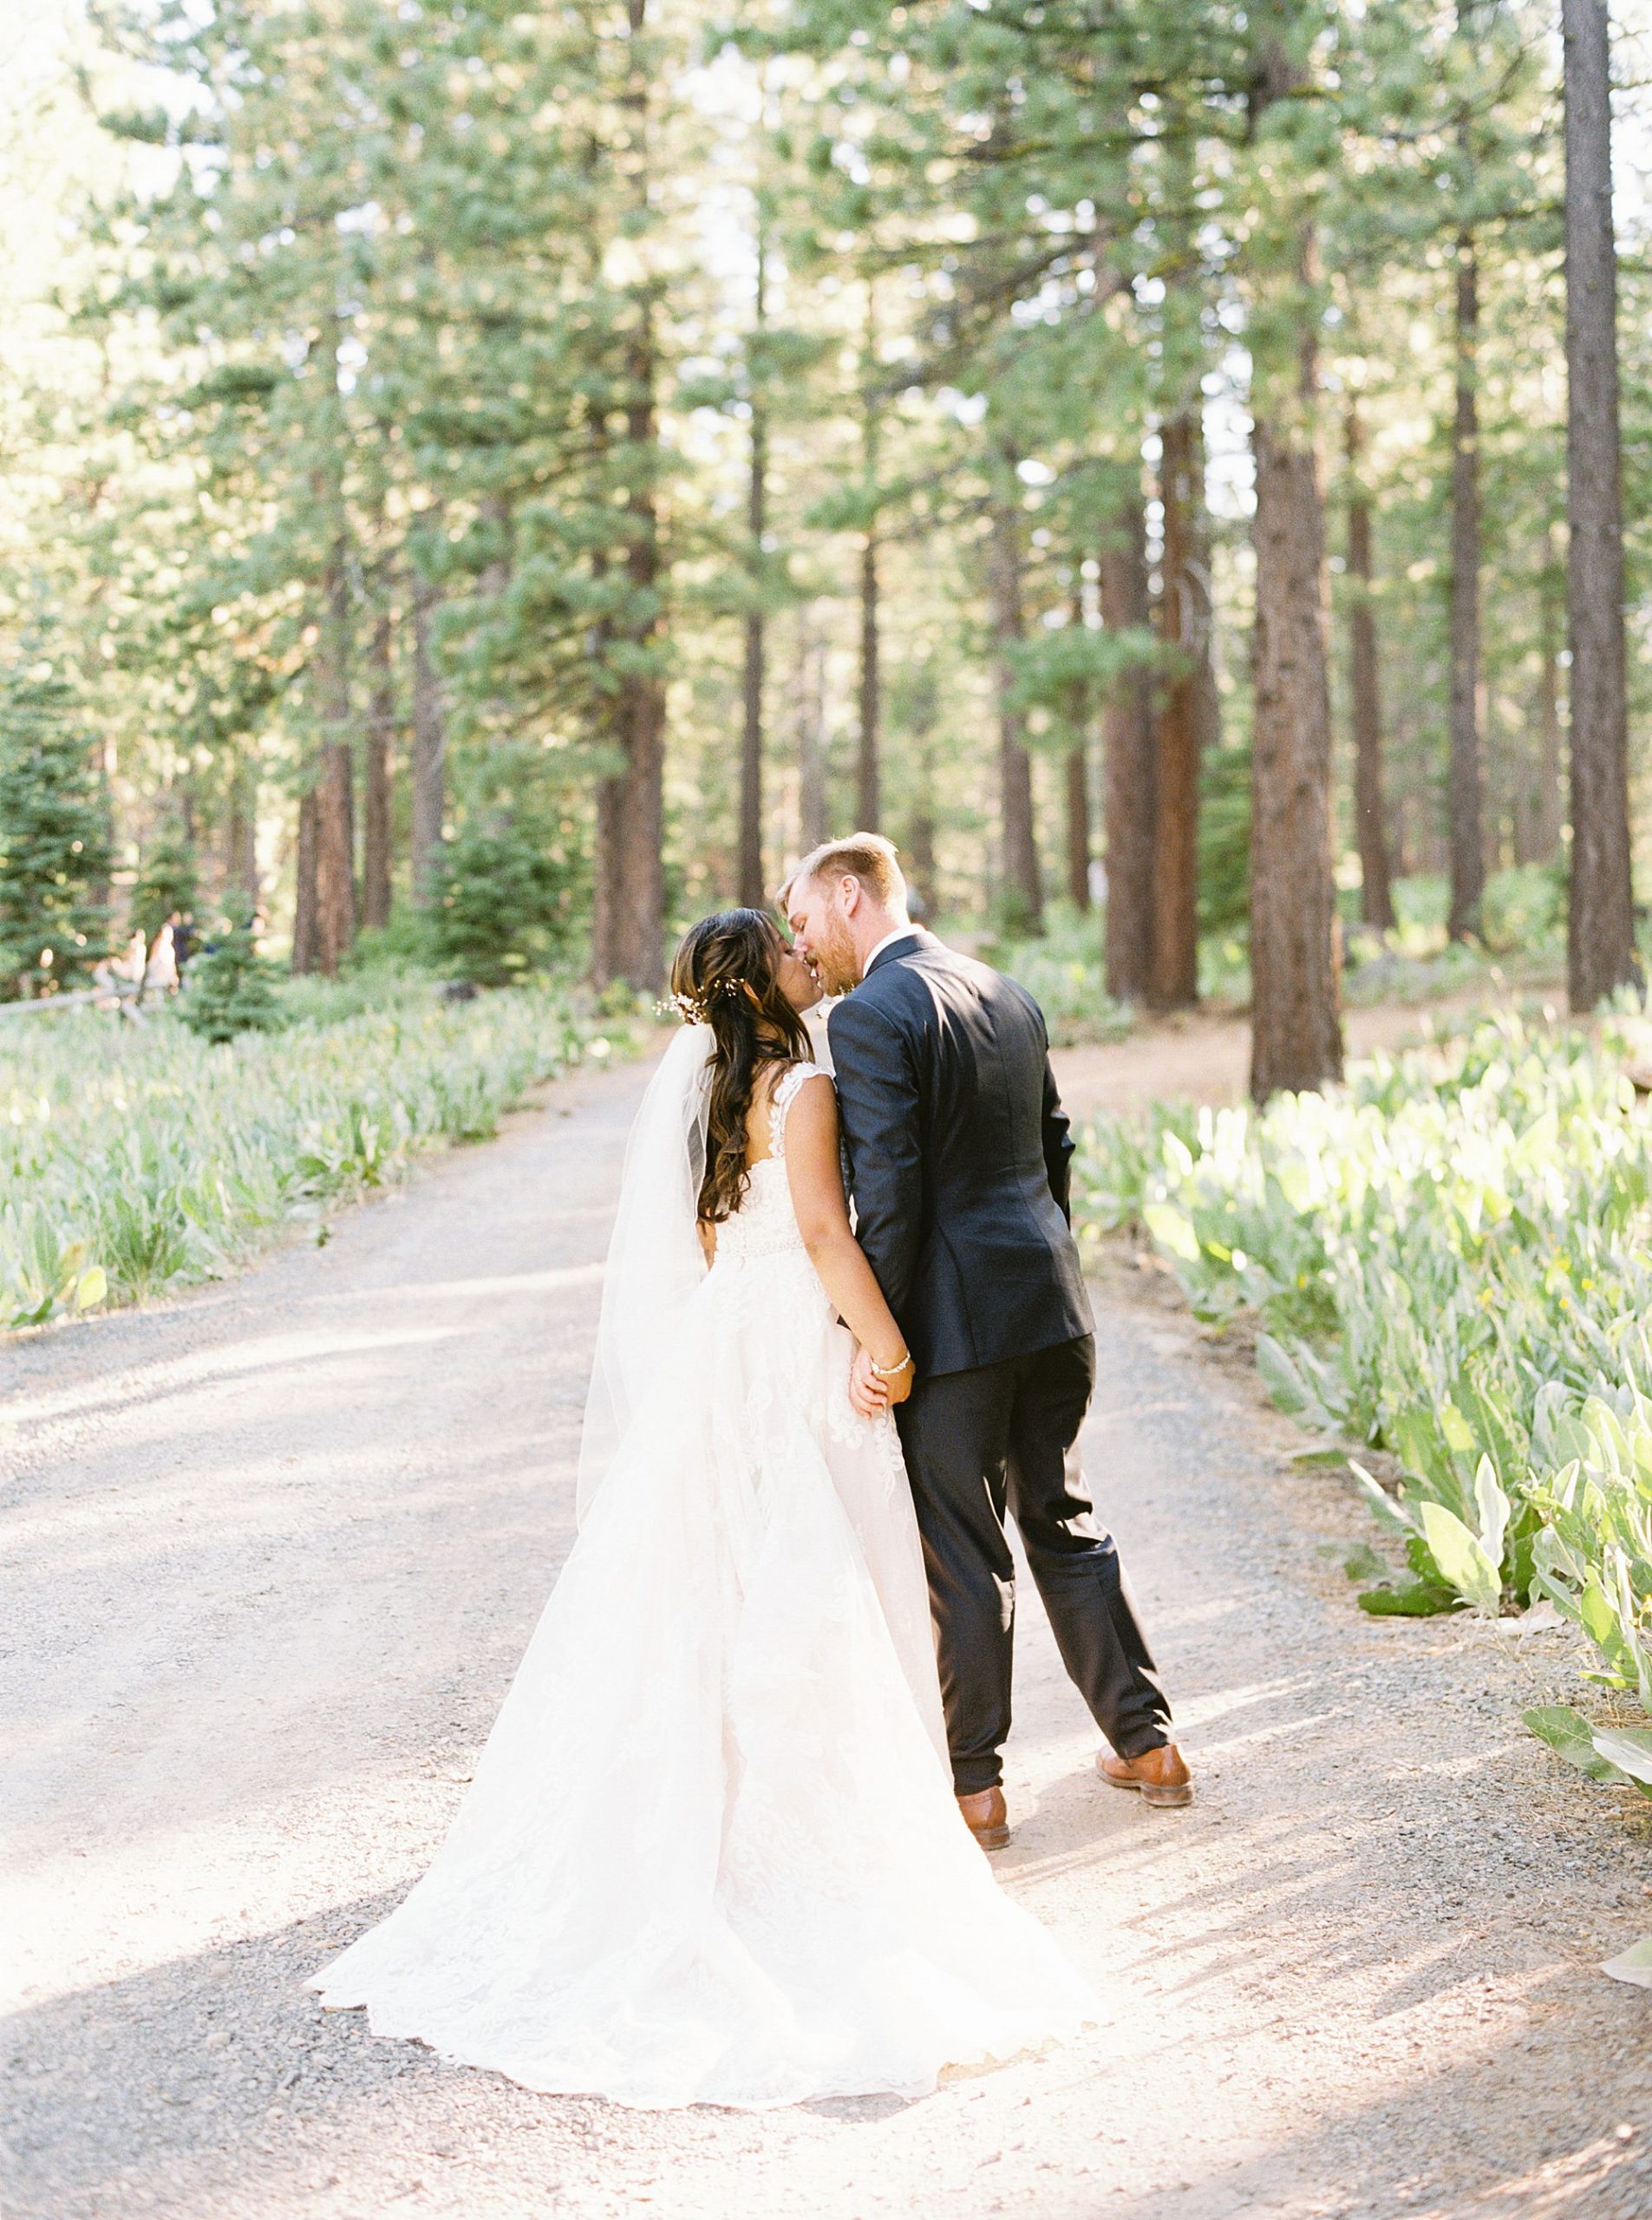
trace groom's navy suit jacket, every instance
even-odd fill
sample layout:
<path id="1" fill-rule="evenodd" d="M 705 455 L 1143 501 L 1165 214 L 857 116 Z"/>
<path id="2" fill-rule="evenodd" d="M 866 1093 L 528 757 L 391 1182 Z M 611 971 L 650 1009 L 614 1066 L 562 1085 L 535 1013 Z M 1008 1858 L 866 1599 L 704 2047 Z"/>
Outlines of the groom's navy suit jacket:
<path id="1" fill-rule="evenodd" d="M 917 930 L 878 954 L 860 986 L 831 1010 L 828 1034 L 860 1242 L 924 1378 L 993 1365 L 1090 1335 L 1094 1329 L 1068 1214 L 1072 1139 L 1049 1065 L 1046 1027 L 1036 1002 L 1016 983 Z"/>

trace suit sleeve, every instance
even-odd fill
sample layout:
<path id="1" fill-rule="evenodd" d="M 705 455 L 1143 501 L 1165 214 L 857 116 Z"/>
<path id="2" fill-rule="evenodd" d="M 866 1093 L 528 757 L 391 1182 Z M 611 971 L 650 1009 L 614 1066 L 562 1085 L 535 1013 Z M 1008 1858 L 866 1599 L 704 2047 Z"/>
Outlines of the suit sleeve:
<path id="1" fill-rule="evenodd" d="M 1069 1117 L 1062 1107 L 1046 1043 L 1044 1064 L 1042 1113 L 1042 1143 L 1050 1189 L 1059 1208 L 1070 1224 L 1071 1165 L 1075 1151 Z"/>
<path id="2" fill-rule="evenodd" d="M 919 1256 L 923 1205 L 918 1087 L 908 1046 L 897 1028 L 866 1002 L 851 996 L 833 1009 L 828 1027 L 839 1112 L 857 1214 L 856 1235 L 891 1309 L 898 1318 L 910 1297 Z"/>

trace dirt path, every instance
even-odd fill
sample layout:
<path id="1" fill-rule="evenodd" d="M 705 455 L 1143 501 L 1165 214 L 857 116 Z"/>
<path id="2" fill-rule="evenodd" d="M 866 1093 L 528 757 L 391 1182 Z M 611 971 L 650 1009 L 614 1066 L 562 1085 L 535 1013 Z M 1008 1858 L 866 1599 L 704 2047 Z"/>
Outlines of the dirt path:
<path id="1" fill-rule="evenodd" d="M 580 1078 L 491 1147 L 450 1157 L 400 1195 L 341 1218 L 329 1246 L 291 1250 L 227 1290 L 0 1351 L 6 1424 L 3 1766 L 8 1855 L 8 2220 L 261 2220 L 749 2215 L 754 2220 L 970 2220 L 999 2211 L 1048 2220 L 1225 2220 L 1231 2215 L 1617 2220 L 1652 2210 L 1652 1996 L 1601 1979 L 1597 1960 L 1652 1927 L 1652 1867 L 1611 1792 L 1573 1785 L 1515 1723 L 1516 1706 L 1570 1684 L 1567 1638 L 1365 1621 L 1321 1545 L 1367 1530 L 1338 1482 L 1283 1459 L 1296 1441 L 1169 1311 L 1117 1290 L 1098 1295 L 1102 1372 L 1087 1453 L 1143 1597 L 1203 1786 L 1190 1813 L 1155 1815 L 1094 1782 L 1088 1730 L 1033 1604 L 1025 1611 L 1010 1786 L 1020 1834 L 999 1870 L 1097 1978 L 1107 2022 L 1060 2054 L 950 2086 L 924 2103 L 849 2102 L 766 2116 L 650 2116 L 530 2095 L 319 2012 L 299 1982 L 407 1885 L 438 1838 L 569 1540 L 571 1466 L 607 1211 L 637 1074 Z"/>

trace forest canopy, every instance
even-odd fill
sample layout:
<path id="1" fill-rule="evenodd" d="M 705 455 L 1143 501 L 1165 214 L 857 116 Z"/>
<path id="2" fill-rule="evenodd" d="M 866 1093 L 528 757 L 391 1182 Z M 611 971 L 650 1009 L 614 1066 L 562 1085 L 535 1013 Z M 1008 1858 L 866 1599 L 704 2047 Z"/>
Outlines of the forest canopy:
<path id="1" fill-rule="evenodd" d="M 1570 901 L 1572 1000 L 1584 1008 L 1636 976 L 1631 835 L 1645 845 L 1652 431 L 1640 24 L 1589 3 L 1186 0 L 949 0 L 927 7 L 835 0 L 580 0 L 532 10 L 500 0 L 144 0 L 82 11 L 67 3 L 23 29 L 9 94 L 0 579 L 0 965 L 12 997 L 60 991 L 150 916 L 259 913 L 267 951 L 330 974 L 365 943 L 498 983 L 557 963 L 651 994 L 671 929 L 723 900 L 763 901 L 791 856 L 853 820 L 897 839 L 927 916 L 1024 940 L 1077 915 L 1097 937 L 1097 995 L 1172 1009 L 1199 995 L 1202 935 L 1243 946 L 1255 996 L 1257 1093 L 1335 1075 L 1344 947 L 1394 927 L 1396 883 L 1438 874 L 1453 940 L 1485 937 L 1488 873 L 1540 865 Z"/>

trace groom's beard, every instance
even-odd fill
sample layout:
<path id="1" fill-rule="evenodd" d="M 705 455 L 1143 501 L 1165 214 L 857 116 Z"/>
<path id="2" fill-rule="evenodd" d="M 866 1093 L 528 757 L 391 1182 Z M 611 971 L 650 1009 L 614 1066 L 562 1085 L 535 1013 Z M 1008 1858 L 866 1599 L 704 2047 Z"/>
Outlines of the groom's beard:
<path id="1" fill-rule="evenodd" d="M 846 925 L 835 925 L 814 952 L 816 974 L 826 994 L 836 996 L 850 993 L 860 982 L 862 974 L 859 958 Z"/>

